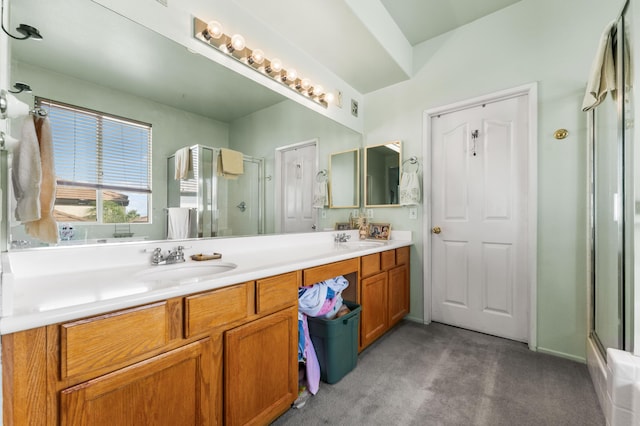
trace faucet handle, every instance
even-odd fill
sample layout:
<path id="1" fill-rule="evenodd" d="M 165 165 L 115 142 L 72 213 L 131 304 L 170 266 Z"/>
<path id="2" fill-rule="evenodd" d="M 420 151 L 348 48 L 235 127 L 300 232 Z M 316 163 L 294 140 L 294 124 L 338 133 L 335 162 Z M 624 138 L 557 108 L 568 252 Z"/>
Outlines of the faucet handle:
<path id="1" fill-rule="evenodd" d="M 162 251 L 161 248 L 155 248 L 152 253 L 152 263 L 156 263 L 155 264 L 159 263 L 164 259 L 162 255 Z"/>

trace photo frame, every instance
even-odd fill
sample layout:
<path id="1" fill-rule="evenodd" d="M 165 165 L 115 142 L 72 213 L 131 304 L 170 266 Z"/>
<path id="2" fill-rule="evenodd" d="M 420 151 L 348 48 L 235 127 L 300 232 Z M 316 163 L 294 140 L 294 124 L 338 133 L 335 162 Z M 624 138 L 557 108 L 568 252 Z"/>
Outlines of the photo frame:
<path id="1" fill-rule="evenodd" d="M 347 222 L 339 222 L 335 223 L 335 230 L 348 230 L 352 229 L 351 226 L 351 224 Z"/>
<path id="2" fill-rule="evenodd" d="M 367 239 L 384 240 L 389 240 L 391 233 L 391 225 L 388 223 L 369 223 L 367 233 Z"/>

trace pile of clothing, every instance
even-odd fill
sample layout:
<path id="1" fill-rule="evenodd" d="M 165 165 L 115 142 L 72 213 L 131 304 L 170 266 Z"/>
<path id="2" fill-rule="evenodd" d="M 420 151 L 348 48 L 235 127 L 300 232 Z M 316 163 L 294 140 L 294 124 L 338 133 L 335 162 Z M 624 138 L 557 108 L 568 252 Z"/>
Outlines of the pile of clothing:
<path id="1" fill-rule="evenodd" d="M 320 375 L 320 368 L 312 341 L 309 334 L 307 316 L 331 319 L 349 312 L 347 306 L 343 304 L 342 292 L 350 284 L 342 275 L 334 278 L 307 286 L 299 288 L 298 293 L 299 301 L 298 324 L 299 337 L 298 352 L 298 360 L 300 367 L 301 388 L 298 400 L 293 406 L 300 408 L 310 393 L 315 395 L 319 389 Z"/>

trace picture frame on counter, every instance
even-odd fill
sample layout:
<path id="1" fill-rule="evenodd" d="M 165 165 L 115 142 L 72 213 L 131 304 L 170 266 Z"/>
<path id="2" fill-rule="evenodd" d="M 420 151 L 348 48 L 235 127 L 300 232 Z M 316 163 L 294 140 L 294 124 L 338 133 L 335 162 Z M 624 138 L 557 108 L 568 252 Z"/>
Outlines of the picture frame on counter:
<path id="1" fill-rule="evenodd" d="M 391 225 L 388 223 L 368 223 L 367 239 L 382 240 L 389 240 L 391 233 Z"/>

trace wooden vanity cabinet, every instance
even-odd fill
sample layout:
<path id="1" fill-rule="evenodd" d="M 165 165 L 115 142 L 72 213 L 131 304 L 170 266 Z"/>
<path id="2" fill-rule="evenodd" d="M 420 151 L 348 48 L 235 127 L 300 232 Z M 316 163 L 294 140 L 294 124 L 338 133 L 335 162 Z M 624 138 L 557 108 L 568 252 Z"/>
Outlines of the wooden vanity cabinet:
<path id="1" fill-rule="evenodd" d="M 409 311 L 409 247 L 403 247 L 394 250 L 390 250 L 361 257 L 360 298 L 362 307 L 361 316 L 359 349 L 363 350 L 401 320 Z"/>
<path id="2" fill-rule="evenodd" d="M 297 396 L 298 365 L 297 360 L 297 291 L 300 285 L 308 285 L 339 275 L 344 275 L 350 284 L 343 292 L 343 298 L 362 304 L 360 346 L 364 348 L 404 316 L 409 310 L 409 247 L 292 272 L 60 324 L 49 325 L 2 336 L 3 425 L 207 425 L 268 424 L 288 409 Z"/>

